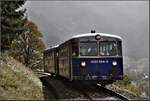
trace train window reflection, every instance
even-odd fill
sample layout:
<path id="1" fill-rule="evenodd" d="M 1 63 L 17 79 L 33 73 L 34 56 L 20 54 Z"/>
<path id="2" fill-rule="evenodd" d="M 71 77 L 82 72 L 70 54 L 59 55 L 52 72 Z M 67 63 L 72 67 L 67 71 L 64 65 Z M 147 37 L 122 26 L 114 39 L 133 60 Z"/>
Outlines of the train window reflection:
<path id="1" fill-rule="evenodd" d="M 98 54 L 97 47 L 97 43 L 95 42 L 87 42 L 89 43 L 85 42 L 80 42 L 80 55 L 83 56 L 97 56 Z"/>
<path id="2" fill-rule="evenodd" d="M 100 42 L 100 49 L 99 47 L 100 51 L 99 49 L 100 53 L 100 56 L 116 56 L 117 54 L 117 46 L 116 42 L 110 42 L 106 41 L 108 42 Z"/>

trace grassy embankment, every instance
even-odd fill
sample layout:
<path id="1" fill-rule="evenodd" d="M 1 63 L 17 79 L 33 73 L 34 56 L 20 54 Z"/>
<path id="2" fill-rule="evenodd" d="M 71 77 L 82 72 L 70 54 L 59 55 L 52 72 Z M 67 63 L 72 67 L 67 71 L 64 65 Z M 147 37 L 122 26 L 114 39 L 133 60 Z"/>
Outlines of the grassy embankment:
<path id="1" fill-rule="evenodd" d="M 7 56 L 8 55 L 1 54 L 0 59 L 0 100 L 43 100 L 43 98 L 42 83 L 40 81 L 31 70 L 11 57 Z"/>
<path id="2" fill-rule="evenodd" d="M 113 89 L 114 90 L 118 92 L 121 92 L 125 94 L 122 94 L 130 98 L 131 99 L 149 99 L 146 97 L 142 97 L 141 95 L 142 91 L 141 93 L 140 88 L 136 87 L 138 86 L 132 84 L 130 79 L 129 79 L 127 75 L 124 75 L 124 79 L 123 80 L 119 80 L 113 83 L 112 87 Z"/>

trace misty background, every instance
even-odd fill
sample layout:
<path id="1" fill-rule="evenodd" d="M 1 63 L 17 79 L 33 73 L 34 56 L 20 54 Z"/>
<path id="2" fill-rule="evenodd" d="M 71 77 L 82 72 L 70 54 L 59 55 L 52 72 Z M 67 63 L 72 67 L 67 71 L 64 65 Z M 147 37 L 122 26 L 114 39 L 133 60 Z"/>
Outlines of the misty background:
<path id="1" fill-rule="evenodd" d="M 27 12 L 29 19 L 33 21 L 37 24 L 39 29 L 43 34 L 43 39 L 46 46 L 49 47 L 58 44 L 66 39 L 70 38 L 73 35 L 84 33 L 88 33 L 93 29 L 95 29 L 97 33 L 98 32 L 103 33 L 107 33 L 121 36 L 123 39 L 123 55 L 126 57 L 131 57 L 136 60 L 141 58 L 146 60 L 149 59 L 149 5 L 148 1 L 27 1 L 25 4 L 25 8 L 27 8 Z"/>

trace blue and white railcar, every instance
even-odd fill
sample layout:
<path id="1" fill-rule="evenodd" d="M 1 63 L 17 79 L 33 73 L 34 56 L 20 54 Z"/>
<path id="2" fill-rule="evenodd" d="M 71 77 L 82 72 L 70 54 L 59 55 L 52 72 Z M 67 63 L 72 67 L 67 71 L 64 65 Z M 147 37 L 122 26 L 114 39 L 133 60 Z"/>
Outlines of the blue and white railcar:
<path id="1" fill-rule="evenodd" d="M 73 52 L 72 54 L 76 53 L 76 56 L 73 56 L 72 59 L 72 79 L 75 80 L 89 80 L 108 81 L 119 80 L 123 79 L 123 64 L 122 51 L 122 47 L 121 45 L 122 41 L 121 37 L 115 35 L 100 33 L 87 33 L 89 34 L 85 34 L 74 36 L 73 39 L 76 40 L 76 43 L 78 47 L 72 47 Z"/>
<path id="2" fill-rule="evenodd" d="M 116 80 L 122 80 L 123 78 L 123 66 L 122 47 L 122 41 L 121 37 L 115 35 L 102 33 L 85 33 L 87 34 L 82 34 L 74 36 L 68 40 L 64 42 L 57 47 L 58 56 L 56 60 L 58 60 L 57 63 L 58 64 L 56 69 L 55 70 L 59 71 L 57 74 L 66 78 L 72 81 L 72 80 L 89 81 L 95 81 L 99 82 L 103 84 L 111 83 Z"/>

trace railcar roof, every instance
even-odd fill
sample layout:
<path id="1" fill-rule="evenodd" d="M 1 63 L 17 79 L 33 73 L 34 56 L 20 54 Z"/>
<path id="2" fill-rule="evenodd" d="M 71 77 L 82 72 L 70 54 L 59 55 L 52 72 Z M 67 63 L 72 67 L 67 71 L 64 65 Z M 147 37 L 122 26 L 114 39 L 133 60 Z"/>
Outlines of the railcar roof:
<path id="1" fill-rule="evenodd" d="M 54 45 L 56 46 L 49 47 L 45 49 L 45 51 L 51 49 L 59 47 L 59 45 Z"/>
<path id="2" fill-rule="evenodd" d="M 78 38 L 90 36 L 94 36 L 98 34 L 101 36 L 109 37 L 121 39 L 121 40 L 123 39 L 119 36 L 111 34 L 101 33 L 84 33 L 86 34 L 81 34 L 72 36 L 72 37 L 67 40 L 66 40 L 58 45 L 57 45 L 50 47 L 46 48 L 45 51 L 51 49 L 59 47 L 59 45 L 69 40 L 74 38 Z"/>
<path id="3" fill-rule="evenodd" d="M 121 37 L 116 35 L 103 33 L 84 33 L 86 34 L 81 34 L 73 36 L 72 38 L 77 38 L 89 36 L 94 36 L 98 34 L 101 36 L 104 36 L 109 37 L 123 39 Z"/>

